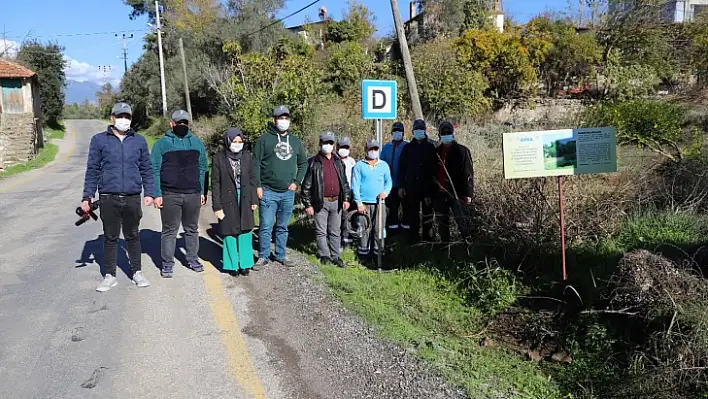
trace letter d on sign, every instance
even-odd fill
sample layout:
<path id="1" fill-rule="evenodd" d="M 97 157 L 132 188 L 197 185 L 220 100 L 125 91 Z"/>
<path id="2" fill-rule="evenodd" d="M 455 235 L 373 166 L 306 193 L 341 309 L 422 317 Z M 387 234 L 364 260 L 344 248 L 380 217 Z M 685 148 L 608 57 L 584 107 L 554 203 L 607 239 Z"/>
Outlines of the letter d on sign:
<path id="1" fill-rule="evenodd" d="M 372 91 L 372 108 L 375 109 L 383 109 L 386 105 L 386 96 L 383 90 L 375 89 L 373 90 Z"/>

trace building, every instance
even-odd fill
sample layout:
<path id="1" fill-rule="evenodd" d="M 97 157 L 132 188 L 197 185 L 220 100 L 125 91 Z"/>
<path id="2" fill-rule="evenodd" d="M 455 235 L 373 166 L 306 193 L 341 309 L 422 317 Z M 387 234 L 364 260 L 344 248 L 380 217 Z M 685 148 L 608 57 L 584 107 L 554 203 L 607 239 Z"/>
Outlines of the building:
<path id="1" fill-rule="evenodd" d="M 42 122 L 42 117 L 39 94 L 38 76 L 32 71 L 16 63 L 0 58 L 0 171 L 13 164 L 27 161 L 33 158 L 43 145 Z"/>
<path id="2" fill-rule="evenodd" d="M 667 2 L 662 11 L 662 18 L 668 21 L 679 23 L 693 21 L 700 14 L 708 11 L 708 0 L 673 0 Z"/>

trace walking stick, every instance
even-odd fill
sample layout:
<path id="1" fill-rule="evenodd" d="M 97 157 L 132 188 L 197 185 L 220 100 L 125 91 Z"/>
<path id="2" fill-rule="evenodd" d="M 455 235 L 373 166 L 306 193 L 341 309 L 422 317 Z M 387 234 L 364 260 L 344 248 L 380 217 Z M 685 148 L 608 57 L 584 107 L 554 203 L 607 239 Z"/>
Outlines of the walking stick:
<path id="1" fill-rule="evenodd" d="M 384 221 L 383 214 L 382 210 L 385 209 L 385 203 L 383 199 L 379 199 L 377 206 L 377 211 L 378 243 L 377 259 L 378 263 L 378 272 L 382 272 L 382 253 L 384 249 L 384 230 L 383 232 L 384 225 Z"/>

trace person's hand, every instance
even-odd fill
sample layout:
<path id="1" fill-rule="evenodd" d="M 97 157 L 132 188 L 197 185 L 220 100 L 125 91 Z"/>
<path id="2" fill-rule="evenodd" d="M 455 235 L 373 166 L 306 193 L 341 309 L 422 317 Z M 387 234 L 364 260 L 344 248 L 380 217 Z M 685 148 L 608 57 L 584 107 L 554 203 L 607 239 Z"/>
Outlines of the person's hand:
<path id="1" fill-rule="evenodd" d="M 472 200 L 472 198 L 470 197 L 463 197 L 459 199 L 461 202 L 468 205 L 471 204 Z"/>
<path id="2" fill-rule="evenodd" d="M 149 207 L 153 205 L 154 203 L 154 199 L 151 197 L 145 197 L 144 199 L 144 203 L 146 207 Z"/>
<path id="3" fill-rule="evenodd" d="M 258 189 L 257 187 L 257 195 L 260 201 L 261 200 L 263 199 L 263 189 L 259 187 Z"/>
<path id="4" fill-rule="evenodd" d="M 380 200 L 384 200 L 386 199 L 388 195 L 384 192 L 380 193 L 378 197 Z"/>
<path id="5" fill-rule="evenodd" d="M 93 200 L 86 200 L 88 201 L 83 201 L 81 204 L 81 208 L 84 213 L 88 213 L 90 210 L 90 205 L 92 201 Z"/>
<path id="6" fill-rule="evenodd" d="M 206 203 L 206 197 L 205 195 L 201 195 L 201 205 L 205 205 Z"/>
<path id="7" fill-rule="evenodd" d="M 309 207 L 305 209 L 305 213 L 309 216 L 311 217 L 314 216 L 314 209 L 313 207 Z"/>
<path id="8" fill-rule="evenodd" d="M 216 217 L 220 220 L 223 220 L 225 216 L 225 214 L 223 210 L 217 210 L 219 211 L 215 211 L 215 213 Z"/>
<path id="9" fill-rule="evenodd" d="M 254 204 L 252 205 L 251 206 L 252 211 L 258 210 L 257 209 L 258 207 L 259 206 Z"/>
<path id="10" fill-rule="evenodd" d="M 163 207 L 163 197 L 158 197 L 153 200 L 155 208 L 160 209 Z M 147 203 L 146 204 L 147 206 Z"/>
<path id="11" fill-rule="evenodd" d="M 297 189 L 297 185 L 294 183 L 293 183 L 287 188 L 291 191 L 296 191 Z"/>
<path id="12" fill-rule="evenodd" d="M 365 214 L 367 213 L 367 209 L 365 205 L 363 204 L 359 204 L 357 208 L 358 212 L 361 214 Z"/>
<path id="13" fill-rule="evenodd" d="M 424 197 L 423 202 L 426 206 L 430 206 L 432 202 L 430 198 L 425 198 Z"/>
<path id="14" fill-rule="evenodd" d="M 406 193 L 405 189 L 403 188 L 399 188 L 398 191 L 398 196 L 401 198 L 405 197 Z"/>
<path id="15" fill-rule="evenodd" d="M 343 201 L 343 210 L 345 210 L 345 211 L 349 209 L 350 205 L 350 203 L 345 201 L 344 203 Z"/>

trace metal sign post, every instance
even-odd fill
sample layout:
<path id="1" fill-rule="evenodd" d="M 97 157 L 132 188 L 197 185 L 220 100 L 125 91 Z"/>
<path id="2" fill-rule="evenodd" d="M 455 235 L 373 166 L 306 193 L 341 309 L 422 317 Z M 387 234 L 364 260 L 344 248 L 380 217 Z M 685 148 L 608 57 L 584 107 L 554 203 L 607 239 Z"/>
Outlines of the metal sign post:
<path id="1" fill-rule="evenodd" d="M 566 256 L 565 233 L 564 206 L 564 199 L 563 188 L 564 176 L 558 176 L 559 200 L 560 224 L 561 251 L 562 257 L 562 273 L 563 281 L 567 281 Z"/>
<path id="2" fill-rule="evenodd" d="M 377 217 L 377 225 L 378 229 L 377 238 L 378 242 L 377 259 L 378 271 L 381 272 L 382 268 L 382 254 L 384 250 L 385 246 L 384 239 L 384 221 L 383 212 L 385 205 L 385 200 L 379 198 L 378 202 Z"/>

